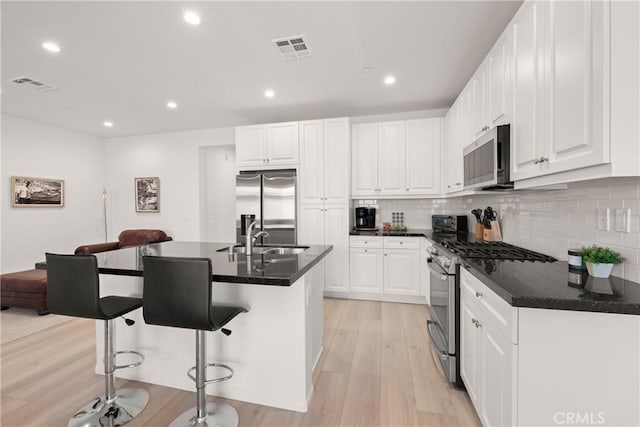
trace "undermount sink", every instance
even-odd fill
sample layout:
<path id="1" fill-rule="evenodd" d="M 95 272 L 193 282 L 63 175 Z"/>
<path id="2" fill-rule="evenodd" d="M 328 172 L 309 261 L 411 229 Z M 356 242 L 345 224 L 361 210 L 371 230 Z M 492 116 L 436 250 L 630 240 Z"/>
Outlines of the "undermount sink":
<path id="1" fill-rule="evenodd" d="M 253 255 L 261 255 L 272 254 L 281 255 L 300 254 L 305 252 L 310 247 L 306 246 L 299 246 L 295 247 L 291 246 L 282 247 L 268 246 L 253 246 Z M 230 252 L 238 254 L 246 254 L 246 247 L 242 245 L 237 246 L 233 246 L 227 247 L 217 250 L 217 252 Z"/>

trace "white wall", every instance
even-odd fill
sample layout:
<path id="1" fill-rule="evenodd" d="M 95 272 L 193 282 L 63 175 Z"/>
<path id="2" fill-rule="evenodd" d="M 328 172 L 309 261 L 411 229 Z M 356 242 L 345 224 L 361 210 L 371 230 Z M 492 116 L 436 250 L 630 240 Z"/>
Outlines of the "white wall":
<path id="1" fill-rule="evenodd" d="M 201 148 L 201 155 L 204 172 L 204 217 L 201 222 L 203 226 L 201 232 L 202 240 L 206 241 L 227 242 L 235 242 L 236 238 L 235 228 L 236 224 L 236 204 L 235 181 L 236 174 L 235 153 L 235 144 Z"/>
<path id="2" fill-rule="evenodd" d="M 205 179 L 204 163 L 200 147 L 234 144 L 235 138 L 234 127 L 202 130 L 106 139 L 106 185 L 109 195 L 109 233 L 114 240 L 123 229 L 134 228 L 155 228 L 164 230 L 176 240 L 189 241 L 201 240 L 202 218 L 205 207 L 203 179 Z M 160 213 L 139 213 L 135 211 L 134 196 L 134 178 L 147 176 L 160 177 Z"/>
<path id="3" fill-rule="evenodd" d="M 98 138 L 2 114 L 1 149 L 1 195 L 0 202 L 2 215 L 1 262 L 0 268 L 3 273 L 33 268 L 34 262 L 43 261 L 45 251 L 64 253 L 72 253 L 78 245 L 104 241 L 104 226 L 102 196 L 104 181 L 104 141 Z M 11 201 L 11 176 L 28 176 L 63 179 L 65 187 L 64 208 L 13 208 Z"/>

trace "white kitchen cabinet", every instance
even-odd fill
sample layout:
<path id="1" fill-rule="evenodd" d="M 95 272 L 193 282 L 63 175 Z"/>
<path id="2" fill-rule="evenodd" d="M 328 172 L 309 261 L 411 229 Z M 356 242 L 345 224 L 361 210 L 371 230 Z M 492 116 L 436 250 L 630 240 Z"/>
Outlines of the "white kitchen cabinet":
<path id="1" fill-rule="evenodd" d="M 384 248 L 384 281 L 383 292 L 387 294 L 412 295 L 419 295 L 419 251 L 408 249 L 392 249 Z"/>
<path id="2" fill-rule="evenodd" d="M 487 117 L 488 117 L 488 103 L 489 94 L 487 88 L 487 60 L 485 60 L 476 71 L 471 81 L 471 98 L 472 102 L 471 109 L 471 135 L 472 139 L 467 142 L 466 146 L 489 129 Z"/>
<path id="3" fill-rule="evenodd" d="M 478 313 L 479 311 L 475 304 L 470 303 L 468 298 L 462 296 L 460 304 L 460 343 L 461 347 L 460 362 L 460 375 L 463 380 L 468 394 L 472 402 L 477 402 L 480 383 L 481 356 L 482 336 L 481 330 L 476 326 L 480 317 Z"/>
<path id="4" fill-rule="evenodd" d="M 512 392 L 516 377 L 513 360 L 517 347 L 514 342 L 517 317 L 514 313 L 516 309 L 512 307 L 464 269 L 461 269 L 460 286 L 461 291 L 460 308 L 460 331 L 461 351 L 460 372 L 472 402 L 482 422 L 484 427 L 514 425 L 516 420 Z"/>
<path id="5" fill-rule="evenodd" d="M 378 123 L 354 124 L 352 130 L 352 197 L 360 198 L 364 197 L 383 198 L 430 195 L 440 194 L 440 147 L 442 143 L 443 118 L 432 118 Z"/>
<path id="6" fill-rule="evenodd" d="M 257 125 L 255 126 L 246 126 L 236 128 L 236 161 L 238 168 L 259 166 L 261 167 L 265 165 L 266 153 L 266 125 Z"/>
<path id="7" fill-rule="evenodd" d="M 350 290 L 356 292 L 360 292 L 378 294 L 382 294 L 383 290 L 383 249 L 379 248 L 355 248 L 353 246 L 350 250 Z"/>
<path id="8" fill-rule="evenodd" d="M 348 117 L 331 119 L 300 122 L 300 196 L 302 203 L 342 203 L 347 204 L 349 200 L 349 144 L 350 130 Z"/>
<path id="9" fill-rule="evenodd" d="M 405 193 L 405 121 L 394 121 L 392 122 L 383 122 L 378 124 L 378 184 L 379 194 L 386 195 L 397 195 Z"/>
<path id="10" fill-rule="evenodd" d="M 511 31 L 505 31 L 490 52 L 486 60 L 487 72 L 487 90 L 488 96 L 486 124 L 489 128 L 499 125 L 510 123 L 511 87 Z"/>
<path id="11" fill-rule="evenodd" d="M 376 295 L 382 300 L 391 300 L 398 297 L 411 298 L 411 302 L 426 302 L 417 297 L 424 296 L 426 286 L 422 286 L 420 270 L 420 250 L 421 246 L 419 237 L 371 236 L 350 236 L 350 251 L 350 291 L 355 294 L 366 293 L 367 298 L 376 299 Z M 373 274 L 377 275 L 374 280 Z"/>
<path id="12" fill-rule="evenodd" d="M 608 46 L 609 22 L 608 18 L 609 2 L 571 2 L 563 1 L 535 2 L 524 3 L 514 19 L 512 28 L 513 46 L 513 90 L 512 177 L 517 180 L 582 168 L 609 162 L 609 140 L 607 135 L 608 107 Z"/>
<path id="13" fill-rule="evenodd" d="M 426 119 L 406 120 L 406 143 L 405 174 L 406 194 L 415 195 L 433 195 L 441 193 L 440 176 L 441 150 L 444 122 L 443 118 L 432 118 Z"/>
<path id="14" fill-rule="evenodd" d="M 246 126 L 236 128 L 236 161 L 238 169 L 261 169 L 278 168 L 282 166 L 296 167 L 299 162 L 299 149 L 298 122 L 286 122 L 286 123 Z"/>
<path id="15" fill-rule="evenodd" d="M 324 259 L 325 291 L 345 292 L 349 291 L 349 207 L 345 205 L 335 204 L 320 205 L 305 204 L 301 205 L 299 244 L 309 244 L 332 245 L 334 250 Z"/>
<path id="16" fill-rule="evenodd" d="M 609 426 L 628 425 L 640 425 L 640 414 L 636 405 L 640 398 L 640 391 L 635 380 L 640 374 L 638 362 L 640 358 L 640 318 L 636 315 L 518 307 L 511 306 L 463 267 L 460 276 L 461 306 L 460 332 L 461 336 L 460 360 L 462 378 L 483 426 L 546 426 L 560 424 L 571 424 L 571 418 L 587 420 L 576 424 L 596 424 Z M 611 348 L 616 348 L 615 363 L 611 363 Z"/>
<path id="17" fill-rule="evenodd" d="M 463 112 L 464 96 L 461 95 L 448 112 L 445 118 L 445 122 L 446 136 L 444 144 L 443 165 L 447 166 L 442 168 L 444 180 L 443 191 L 446 193 L 452 193 L 463 189 L 463 158 L 462 145 L 464 141 L 463 136 L 465 127 L 463 121 Z"/>
<path id="18" fill-rule="evenodd" d="M 301 205 L 300 206 L 300 230 L 298 242 L 302 244 L 318 244 L 333 245 L 333 249 L 324 262 L 325 291 L 347 292 L 349 288 L 349 222 L 350 214 L 348 194 L 349 190 L 349 123 L 348 118 L 331 119 L 300 122 L 300 163 L 299 176 Z"/>
<path id="19" fill-rule="evenodd" d="M 378 123 L 365 123 L 352 125 L 352 162 L 351 166 L 352 176 L 352 196 L 377 196 L 379 191 L 378 184 Z"/>

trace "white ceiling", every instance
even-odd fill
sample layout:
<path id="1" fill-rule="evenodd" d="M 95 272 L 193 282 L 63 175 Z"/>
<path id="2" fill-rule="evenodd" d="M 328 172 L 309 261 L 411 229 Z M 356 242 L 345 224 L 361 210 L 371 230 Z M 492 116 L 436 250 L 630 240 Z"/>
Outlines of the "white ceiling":
<path id="1" fill-rule="evenodd" d="M 449 107 L 513 15 L 521 1 L 312 2 L 1 2 L 2 58 L 2 112 L 96 136 L 109 137 L 338 116 L 354 116 Z M 282 60 L 270 39 L 304 34 L 313 52 L 313 57 L 294 61 Z M 6 82 L 17 76 L 28 76 L 60 88 L 46 93 Z M 202 24 L 196 27 L 186 24 L 182 16 L 188 8 L 201 14 Z M 63 50 L 56 55 L 46 51 L 40 45 L 46 40 L 55 40 Z M 381 82 L 386 74 L 395 74 L 398 83 L 389 88 Z M 176 100 L 179 109 L 171 111 L 165 107 L 167 100 Z M 277 92 L 272 100 L 262 96 L 267 87 Z M 102 121 L 112 120 L 114 128 L 104 128 Z M 373 68 L 369 73 L 362 72 L 364 66 Z"/>

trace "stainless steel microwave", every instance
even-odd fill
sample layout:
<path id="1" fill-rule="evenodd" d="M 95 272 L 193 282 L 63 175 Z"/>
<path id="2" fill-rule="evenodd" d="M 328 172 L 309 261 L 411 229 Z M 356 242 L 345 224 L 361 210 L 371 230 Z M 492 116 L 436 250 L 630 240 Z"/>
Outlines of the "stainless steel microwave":
<path id="1" fill-rule="evenodd" d="M 491 129 L 468 146 L 464 148 L 463 152 L 464 160 L 464 189 L 480 189 L 489 190 L 510 189 L 514 187 L 510 177 L 510 124 L 497 126 Z"/>

